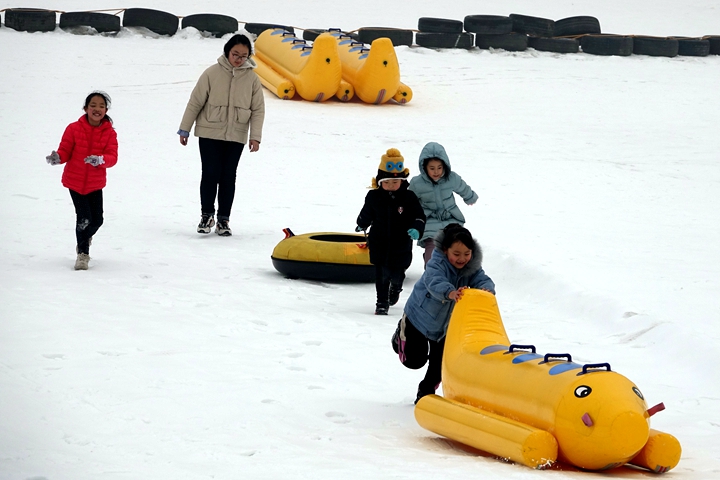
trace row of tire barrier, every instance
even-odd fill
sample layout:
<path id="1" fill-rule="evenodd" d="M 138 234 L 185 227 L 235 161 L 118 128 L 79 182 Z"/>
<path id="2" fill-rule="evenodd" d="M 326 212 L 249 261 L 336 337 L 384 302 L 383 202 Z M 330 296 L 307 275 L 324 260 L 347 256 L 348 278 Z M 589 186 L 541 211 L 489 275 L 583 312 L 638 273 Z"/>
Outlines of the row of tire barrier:
<path id="1" fill-rule="evenodd" d="M 501 49 L 508 51 L 522 51 L 528 48 L 555 53 L 576 53 L 581 51 L 588 54 L 627 56 L 631 54 L 668 57 L 720 55 L 720 36 L 710 35 L 699 37 L 660 37 L 636 35 L 619 35 L 602 33 L 599 20 L 590 16 L 576 16 L 555 20 L 511 13 L 509 16 L 489 15 L 468 15 L 463 20 L 423 17 L 419 18 L 417 30 L 380 27 L 367 27 L 346 33 L 357 41 L 368 44 L 380 37 L 390 38 L 394 46 L 420 46 L 428 48 Z M 174 35 L 178 30 L 190 27 L 217 37 L 236 32 L 240 22 L 231 16 L 216 14 L 198 14 L 182 17 L 163 11 L 144 8 L 132 8 L 120 10 L 113 14 L 96 11 L 66 12 L 28 8 L 4 9 L 5 26 L 19 31 L 46 32 L 59 28 L 75 33 L 111 33 L 120 31 L 122 27 L 143 27 L 159 35 Z M 279 27 L 294 34 L 294 26 L 266 23 L 243 23 L 248 32 L 258 35 L 267 29 Z M 303 39 L 312 41 L 320 34 L 331 29 L 311 28 L 303 30 Z M 56 14 L 60 13 L 59 24 Z"/>

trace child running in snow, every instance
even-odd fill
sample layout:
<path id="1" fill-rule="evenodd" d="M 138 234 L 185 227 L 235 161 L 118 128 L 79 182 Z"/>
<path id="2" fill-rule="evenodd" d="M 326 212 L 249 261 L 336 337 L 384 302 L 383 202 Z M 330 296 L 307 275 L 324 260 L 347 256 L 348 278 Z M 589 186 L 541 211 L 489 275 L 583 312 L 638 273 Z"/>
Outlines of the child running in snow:
<path id="1" fill-rule="evenodd" d="M 428 368 L 424 379 L 420 382 L 415 403 L 424 396 L 435 393 L 441 381 L 441 365 L 447 328 L 454 305 L 462 296 L 464 288 L 473 288 L 485 290 L 495 294 L 495 283 L 487 276 L 482 268 L 482 251 L 480 246 L 467 229 L 455 223 L 447 226 L 437 234 L 433 241 L 434 249 L 421 278 L 417 281 L 405 306 L 404 313 L 392 338 L 391 345 L 405 367 L 412 369 L 420 369 L 428 362 Z"/>
<path id="2" fill-rule="evenodd" d="M 464 226 L 465 218 L 457 205 L 453 194 L 457 193 L 467 205 L 472 205 L 478 200 L 478 195 L 463 180 L 460 175 L 451 170 L 449 158 L 443 146 L 435 142 L 429 142 L 423 147 L 419 159 L 420 174 L 411 179 L 409 189 L 417 195 L 426 216 L 426 229 L 417 244 L 425 249 L 423 257 L 426 266 L 430 259 L 434 248 L 433 237 L 442 229 L 453 222 Z"/>
<path id="3" fill-rule="evenodd" d="M 408 183 L 406 179 L 409 175 L 409 170 L 404 167 L 404 159 L 397 149 L 391 148 L 382 156 L 377 175 L 372 181 L 372 190 L 367 193 L 363 207 L 357 219 L 356 231 L 365 230 L 372 225 L 367 238 L 371 264 L 375 265 L 376 275 L 376 315 L 388 315 L 389 305 L 395 305 L 398 301 L 405 277 L 405 272 L 412 262 L 412 242 L 419 239 L 424 230 L 425 216 L 418 200 L 414 193 L 408 190 Z"/>
<path id="4" fill-rule="evenodd" d="M 106 184 L 106 169 L 116 165 L 118 153 L 117 136 L 107 112 L 112 101 L 106 92 L 94 91 L 87 96 L 83 109 L 85 113 L 79 120 L 68 125 L 63 134 L 59 148 L 45 158 L 50 165 L 65 164 L 61 183 L 68 189 L 76 211 L 76 257 L 75 270 L 88 270 L 89 249 L 93 237 L 103 223 L 103 197 L 102 190 Z"/>

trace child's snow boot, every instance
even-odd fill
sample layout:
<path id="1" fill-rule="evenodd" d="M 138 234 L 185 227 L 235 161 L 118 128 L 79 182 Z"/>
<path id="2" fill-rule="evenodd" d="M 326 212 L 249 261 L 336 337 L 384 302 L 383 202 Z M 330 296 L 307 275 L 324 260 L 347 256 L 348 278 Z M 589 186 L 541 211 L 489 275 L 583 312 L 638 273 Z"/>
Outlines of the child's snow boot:
<path id="1" fill-rule="evenodd" d="M 377 302 L 376 305 L 375 315 L 388 315 L 389 306 L 387 303 L 383 302 Z"/>
<path id="2" fill-rule="evenodd" d="M 424 387 L 423 382 L 421 382 L 418 389 L 416 399 L 414 403 L 417 404 L 419 400 L 423 397 L 428 395 L 435 394 L 436 391 L 439 386 L 439 384 L 435 385 L 432 389 L 433 390 L 426 388 L 428 387 Z"/>
<path id="3" fill-rule="evenodd" d="M 392 306 L 397 304 L 399 300 L 400 294 L 401 291 L 402 293 L 402 288 L 394 285 L 390 283 L 389 292 L 389 305 Z"/>
<path id="4" fill-rule="evenodd" d="M 406 339 L 404 331 L 405 327 L 405 322 L 406 318 L 404 314 L 399 322 L 396 330 L 392 337 L 391 341 L 393 350 L 399 355 L 399 359 L 401 363 L 405 364 L 406 356 L 404 351 Z"/>
<path id="5" fill-rule="evenodd" d="M 77 256 L 76 262 L 74 268 L 76 270 L 88 270 L 88 266 L 90 258 L 91 257 L 87 254 L 83 253 L 79 253 Z"/>

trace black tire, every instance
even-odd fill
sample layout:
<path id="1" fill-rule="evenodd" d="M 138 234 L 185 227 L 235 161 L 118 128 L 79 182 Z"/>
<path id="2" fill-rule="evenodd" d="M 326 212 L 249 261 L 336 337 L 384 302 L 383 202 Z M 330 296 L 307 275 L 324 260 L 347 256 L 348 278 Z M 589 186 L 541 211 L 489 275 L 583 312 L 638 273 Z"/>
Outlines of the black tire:
<path id="1" fill-rule="evenodd" d="M 478 48 L 485 49 L 493 48 L 502 49 L 509 51 L 523 51 L 527 49 L 528 43 L 528 39 L 527 35 L 518 33 L 507 33 L 509 34 L 489 35 L 485 35 L 477 34 L 475 37 L 475 44 Z"/>
<path id="2" fill-rule="evenodd" d="M 619 56 L 628 56 L 632 54 L 633 50 L 633 38 L 629 36 L 599 34 L 601 35 L 585 35 L 580 38 L 580 44 L 583 52 L 590 54 L 610 56 L 614 55 Z"/>
<path id="3" fill-rule="evenodd" d="M 234 18 L 230 16 L 215 14 L 195 14 L 183 18 L 181 22 L 181 28 L 193 27 L 202 32 L 207 32 L 216 37 L 221 37 L 227 34 L 236 32 L 238 29 L 238 21 Z"/>
<path id="4" fill-rule="evenodd" d="M 710 42 L 699 38 L 683 37 L 670 37 L 678 40 L 678 56 L 692 56 L 701 57 L 708 56 L 710 52 Z"/>
<path id="5" fill-rule="evenodd" d="M 418 21 L 418 31 L 426 33 L 443 33 L 458 34 L 463 32 L 463 22 L 458 20 L 426 17 L 421 17 Z"/>
<path id="6" fill-rule="evenodd" d="M 469 49 L 473 47 L 473 34 L 465 32 L 457 34 L 445 33 L 438 33 L 418 32 L 415 37 L 417 45 L 428 48 L 454 48 Z"/>
<path id="7" fill-rule="evenodd" d="M 285 30 L 291 33 L 294 33 L 294 27 L 277 24 L 259 23 L 246 23 L 244 27 L 246 31 L 247 31 L 255 35 L 259 35 L 263 32 L 268 29 L 273 29 L 280 28 Z"/>
<path id="8" fill-rule="evenodd" d="M 303 39 L 309 41 L 314 41 L 319 35 L 328 31 L 327 29 L 305 29 L 307 30 L 303 30 Z"/>
<path id="9" fill-rule="evenodd" d="M 597 18 L 590 16 L 576 16 L 572 17 L 569 17 L 555 21 L 554 26 L 554 36 L 558 37 L 563 36 L 568 36 L 588 34 L 601 34 L 601 29 L 600 24 Z"/>
<path id="10" fill-rule="evenodd" d="M 121 27 L 120 17 L 110 14 L 94 12 L 65 12 L 60 15 L 59 27 L 64 30 L 71 30 L 86 27 L 90 27 L 99 33 L 116 32 L 120 31 Z"/>
<path id="11" fill-rule="evenodd" d="M 528 39 L 528 47 L 534 48 L 535 50 L 548 52 L 561 53 L 579 53 L 580 42 L 576 39 L 569 38 L 539 37 L 530 36 Z"/>
<path id="12" fill-rule="evenodd" d="M 636 36 L 633 39 L 633 54 L 640 55 L 667 57 L 674 57 L 678 55 L 679 42 L 675 39 L 666 37 Z"/>
<path id="13" fill-rule="evenodd" d="M 469 15 L 464 18 L 464 28 L 467 32 L 471 32 L 484 35 L 494 35 L 507 34 L 512 33 L 513 20 L 506 16 L 486 15 Z"/>
<path id="14" fill-rule="evenodd" d="M 172 14 L 164 11 L 142 8 L 129 8 L 124 11 L 122 23 L 124 27 L 143 27 L 160 35 L 167 35 L 172 36 L 177 32 L 179 24 L 179 18 Z"/>
<path id="15" fill-rule="evenodd" d="M 18 31 L 35 32 L 47 32 L 55 30 L 56 26 L 56 12 L 42 9 L 19 8 L 17 9 L 9 9 L 5 11 L 5 26 Z"/>
<path id="16" fill-rule="evenodd" d="M 357 33 L 360 42 L 371 44 L 376 38 L 389 38 L 394 46 L 411 46 L 413 43 L 413 31 L 411 30 L 391 28 L 373 27 L 368 28 L 360 28 Z"/>
<path id="17" fill-rule="evenodd" d="M 555 22 L 553 20 L 544 18 L 515 14 L 510 14 L 509 16 L 513 22 L 512 29 L 513 32 L 542 37 L 551 37 L 555 36 L 554 29 Z"/>
<path id="18" fill-rule="evenodd" d="M 720 36 L 706 36 L 702 39 L 708 40 L 710 48 L 709 50 L 709 54 L 714 55 L 720 55 Z"/>

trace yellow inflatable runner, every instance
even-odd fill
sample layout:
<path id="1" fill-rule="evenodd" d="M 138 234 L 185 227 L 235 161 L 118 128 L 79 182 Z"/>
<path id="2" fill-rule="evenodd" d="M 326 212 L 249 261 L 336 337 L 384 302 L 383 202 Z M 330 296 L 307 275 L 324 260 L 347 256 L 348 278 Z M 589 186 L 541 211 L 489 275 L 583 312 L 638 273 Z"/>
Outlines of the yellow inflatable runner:
<path id="1" fill-rule="evenodd" d="M 337 41 L 338 51 L 342 66 L 342 77 L 354 87 L 356 95 L 365 103 L 381 104 L 393 99 L 401 87 L 399 66 L 394 47 L 390 39 L 386 38 L 379 38 L 373 41 L 369 49 L 364 43 L 355 41 L 348 35 L 331 28 L 330 33 Z M 410 90 L 407 86 L 403 85 L 404 89 Z"/>
<path id="2" fill-rule="evenodd" d="M 444 397 L 429 395 L 420 399 L 415 410 L 416 419 L 421 426 L 436 433 L 504 458 L 535 468 L 545 468 L 557 460 L 588 470 L 605 470 L 628 463 L 662 473 L 674 468 L 680 460 L 681 446 L 674 436 L 649 428 L 649 417 L 665 407 L 661 404 L 648 409 L 645 399 L 636 385 L 625 377 L 612 371 L 609 364 L 578 364 L 566 353 L 540 355 L 532 345 L 511 345 L 504 328 L 495 297 L 481 290 L 465 290 L 462 298 L 455 306 L 448 329 L 443 359 L 442 376 Z"/>
<path id="3" fill-rule="evenodd" d="M 305 40 L 297 38 L 294 34 L 281 29 L 268 29 L 261 33 L 255 41 L 256 56 L 276 73 L 274 77 L 268 74 L 267 70 L 256 70 L 264 85 L 277 95 L 279 90 L 284 90 L 279 86 L 286 80 L 292 84 L 297 94 L 305 100 L 323 102 L 339 92 L 342 71 L 335 41 L 331 35 L 326 33 L 319 35 L 312 46 L 308 45 Z M 281 99 L 285 97 L 278 95 Z"/>
<path id="4" fill-rule="evenodd" d="M 312 45 L 283 29 L 269 29 L 261 33 L 255 42 L 257 73 L 266 88 L 282 99 L 291 99 L 295 93 L 305 100 L 322 102 L 334 96 L 343 101 L 349 101 L 355 96 L 365 103 L 382 104 L 392 100 L 403 105 L 412 99 L 412 90 L 400 81 L 399 65 L 392 42 L 387 38 L 376 39 L 369 48 L 365 44 L 355 41 L 348 35 L 333 29 L 318 36 Z"/>

